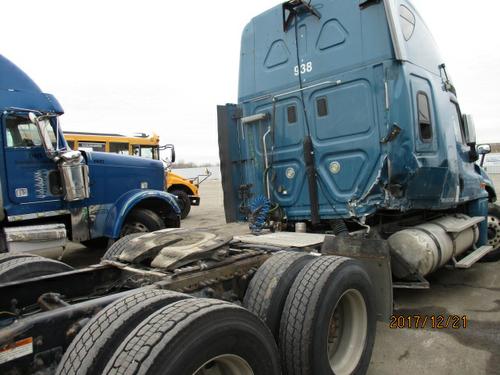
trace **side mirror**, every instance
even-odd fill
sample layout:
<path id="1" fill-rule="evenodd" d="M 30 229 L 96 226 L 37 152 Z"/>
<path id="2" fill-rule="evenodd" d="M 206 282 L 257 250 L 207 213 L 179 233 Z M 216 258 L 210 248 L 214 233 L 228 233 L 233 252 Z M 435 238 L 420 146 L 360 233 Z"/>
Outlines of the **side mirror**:
<path id="1" fill-rule="evenodd" d="M 475 145 L 476 143 L 476 135 L 473 117 L 470 115 L 465 115 L 467 114 L 463 115 L 463 119 L 465 134 L 465 140 L 467 145 Z"/>
<path id="2" fill-rule="evenodd" d="M 478 154 L 481 155 L 485 155 L 491 153 L 491 146 L 488 144 L 484 144 L 482 145 L 478 145 L 477 150 Z"/>
<path id="3" fill-rule="evenodd" d="M 171 145 L 171 155 L 170 159 L 172 163 L 175 163 L 176 157 L 175 149 L 174 145 Z"/>
<path id="4" fill-rule="evenodd" d="M 479 145 L 477 148 L 477 154 L 481 156 L 480 159 L 480 166 L 483 167 L 484 162 L 486 154 L 489 154 L 491 151 L 491 146 L 488 144 L 482 144 L 484 145 Z"/>
<path id="5" fill-rule="evenodd" d="M 57 157 L 57 150 L 53 145 L 51 137 L 51 132 L 53 135 L 53 130 L 50 121 L 50 117 L 46 116 L 36 116 L 33 112 L 29 112 L 29 118 L 32 123 L 36 125 L 42 141 L 45 150 L 48 157 L 53 160 Z"/>
<path id="6" fill-rule="evenodd" d="M 168 158 L 170 161 L 170 163 L 174 163 L 176 159 L 175 148 L 173 144 L 166 144 L 159 147 L 160 152 L 161 151 L 165 150 L 170 149 L 170 158 Z M 165 160 L 164 158 L 163 160 Z"/>
<path id="7" fill-rule="evenodd" d="M 470 147 L 469 156 L 470 162 L 476 162 L 479 158 L 478 154 L 476 150 L 476 135 L 474 123 L 472 115 L 467 115 L 463 115 L 463 119 L 465 135 L 465 143 Z"/>

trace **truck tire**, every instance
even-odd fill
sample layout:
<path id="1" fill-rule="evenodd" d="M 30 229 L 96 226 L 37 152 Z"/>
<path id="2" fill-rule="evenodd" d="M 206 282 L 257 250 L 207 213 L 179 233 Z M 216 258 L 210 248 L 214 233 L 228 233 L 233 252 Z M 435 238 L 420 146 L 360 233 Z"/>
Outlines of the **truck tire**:
<path id="1" fill-rule="evenodd" d="M 338 375 L 365 374 L 369 365 L 375 337 L 376 323 L 373 286 L 368 275 L 356 261 L 347 258 L 332 256 L 322 256 L 306 265 L 297 277 L 289 292 L 282 315 L 280 329 L 280 347 L 283 366 L 288 375 L 310 374 L 321 375 Z"/>
<path id="2" fill-rule="evenodd" d="M 118 259 L 123 250 L 127 248 L 129 242 L 133 239 L 143 235 L 143 233 L 134 233 L 125 236 L 119 239 L 110 246 L 106 251 L 100 260 L 109 260 L 113 261 Z"/>
<path id="3" fill-rule="evenodd" d="M 0 283 L 6 283 L 31 278 L 74 270 L 71 266 L 61 262 L 45 258 L 35 256 L 33 257 L 22 257 L 9 260 L 0 264 Z"/>
<path id="4" fill-rule="evenodd" d="M 132 373 L 152 375 L 161 374 L 166 375 L 191 374 L 195 375 L 214 374 L 237 375 L 280 375 L 279 354 L 272 334 L 262 321 L 245 309 L 223 301 L 208 299 L 191 299 L 176 302 L 157 311 L 142 322 L 129 334 L 108 363 L 103 374 L 117 374 Z"/>
<path id="5" fill-rule="evenodd" d="M 488 254 L 481 260 L 491 262 L 500 260 L 500 206 L 496 204 L 492 203 L 489 205 L 488 216 L 488 245 L 493 246 L 493 250 Z"/>
<path id="6" fill-rule="evenodd" d="M 174 302 L 192 297 L 185 294 L 156 289 L 140 290 L 107 306 L 92 318 L 72 341 L 63 356 L 56 371 L 56 375 L 84 375 L 101 374 L 104 368 L 118 347 L 132 330 L 141 322 L 157 310 Z"/>
<path id="7" fill-rule="evenodd" d="M 37 257 L 41 259 L 44 259 L 41 257 L 33 254 L 25 253 L 7 253 L 3 254 L 0 254 L 0 263 L 2 263 L 6 262 L 10 260 L 21 258 L 30 258 Z"/>
<path id="8" fill-rule="evenodd" d="M 279 331 L 280 321 L 284 305 L 289 291 L 297 275 L 308 262 L 316 257 L 307 253 L 291 252 L 285 252 L 274 255 L 270 258 L 261 266 L 253 277 L 244 296 L 243 306 L 256 315 L 267 324 L 267 325 L 277 340 L 279 336 Z"/>
<path id="9" fill-rule="evenodd" d="M 191 201 L 187 193 L 181 190 L 172 190 L 170 193 L 176 196 L 177 196 L 177 200 L 179 207 L 181 211 L 181 219 L 185 219 L 188 215 L 191 209 Z"/>
<path id="10" fill-rule="evenodd" d="M 165 228 L 165 224 L 158 214 L 151 210 L 142 208 L 138 208 L 131 211 L 131 212 L 127 217 L 124 223 L 120 234 L 120 238 L 133 233 L 144 233 L 151 232 Z"/>

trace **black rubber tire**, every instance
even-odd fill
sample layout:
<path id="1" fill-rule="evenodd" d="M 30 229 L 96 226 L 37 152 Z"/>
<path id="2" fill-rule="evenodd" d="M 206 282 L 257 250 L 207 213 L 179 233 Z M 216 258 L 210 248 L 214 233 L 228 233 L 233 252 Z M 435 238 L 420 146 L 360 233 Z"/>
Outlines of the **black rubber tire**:
<path id="1" fill-rule="evenodd" d="M 338 303 L 346 292 L 356 291 L 362 299 L 366 308 L 364 316 L 366 325 L 363 348 L 358 361 L 354 361 L 355 366 L 348 374 L 365 374 L 369 365 L 375 337 L 376 323 L 374 292 L 373 286 L 368 275 L 356 261 L 347 258 L 332 256 L 322 256 L 306 265 L 296 278 L 287 298 L 283 312 L 280 328 L 280 347 L 283 366 L 287 375 L 330 375 L 334 373 L 330 365 L 327 350 L 330 331 L 330 319 L 335 310 Z M 335 375 L 345 375 L 343 372 Z"/>
<path id="2" fill-rule="evenodd" d="M 288 293 L 297 275 L 307 263 L 316 257 L 307 253 L 291 252 L 285 252 L 274 255 L 270 258 L 261 266 L 253 277 L 244 296 L 243 306 L 256 315 L 266 323 L 276 339 L 278 339 L 279 335 L 280 320 Z"/>
<path id="3" fill-rule="evenodd" d="M 37 257 L 41 259 L 43 259 L 44 258 L 33 254 L 25 253 L 2 253 L 4 254 L 0 254 L 0 264 L 14 259 L 23 258 L 30 258 Z"/>
<path id="4" fill-rule="evenodd" d="M 157 310 L 174 302 L 192 297 L 185 294 L 156 289 L 148 289 L 136 292 L 107 306 L 92 318 L 73 340 L 65 352 L 56 371 L 56 375 L 84 375 L 101 374 L 115 351 L 131 331 L 141 322 Z"/>
<path id="5" fill-rule="evenodd" d="M 9 260 L 0 264 L 0 283 L 6 283 L 30 278 L 70 271 L 74 269 L 67 264 L 57 261 L 36 256 L 34 257 L 22 257 Z"/>
<path id="6" fill-rule="evenodd" d="M 496 242 L 496 247 L 489 253 L 480 260 L 482 261 L 491 262 L 495 262 L 500 260 L 500 244 L 497 239 L 500 237 L 500 233 L 498 225 L 500 222 L 500 206 L 494 203 L 490 203 L 488 213 L 488 240 L 490 241 L 490 236 L 495 236 Z M 490 219 L 494 217 L 495 223 L 491 223 Z"/>
<path id="7" fill-rule="evenodd" d="M 256 375 L 276 375 L 281 374 L 278 351 L 272 334 L 262 321 L 245 309 L 223 301 L 208 299 L 190 299 L 176 302 L 152 314 L 132 331 L 115 353 L 104 370 L 103 374 L 119 374 L 176 375 L 193 374 L 210 360 L 221 355 L 233 355 L 244 359 Z"/>
<path id="8" fill-rule="evenodd" d="M 127 248 L 128 244 L 131 240 L 140 236 L 145 233 L 134 233 L 125 236 L 119 239 L 110 246 L 104 254 L 100 260 L 117 260 L 125 248 Z"/>
<path id="9" fill-rule="evenodd" d="M 185 219 L 188 215 L 190 213 L 191 207 L 191 201 L 187 193 L 181 190 L 172 190 L 170 193 L 176 196 L 177 196 L 177 200 L 179 207 L 181 211 L 181 219 Z"/>
<path id="10" fill-rule="evenodd" d="M 145 233 L 163 229 L 165 228 L 165 224 L 158 214 L 151 210 L 142 208 L 138 208 L 131 211 L 127 217 L 124 223 L 121 231 L 120 238 L 133 233 Z"/>

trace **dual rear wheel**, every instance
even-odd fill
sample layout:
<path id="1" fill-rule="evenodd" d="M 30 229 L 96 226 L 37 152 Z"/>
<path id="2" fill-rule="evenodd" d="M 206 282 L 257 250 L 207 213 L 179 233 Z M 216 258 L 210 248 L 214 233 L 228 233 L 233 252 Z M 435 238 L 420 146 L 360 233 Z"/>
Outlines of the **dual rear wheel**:
<path id="1" fill-rule="evenodd" d="M 63 356 L 56 373 L 61 374 L 149 374 L 226 375 L 277 375 L 281 373 L 278 350 L 270 331 L 261 320 L 247 310 L 230 303 L 218 300 L 191 297 L 180 293 L 155 289 L 142 289 L 108 306 L 96 315 L 73 340 Z"/>
<path id="2" fill-rule="evenodd" d="M 316 257 L 308 254 L 287 252 L 274 255 L 258 269 L 251 281 L 244 299 L 244 308 L 223 301 L 203 298 L 194 298 L 184 294 L 151 288 L 138 290 L 104 308 L 74 338 L 59 364 L 57 374 L 131 374 L 244 375 L 305 374 L 331 375 L 364 374 L 368 367 L 375 336 L 375 317 L 372 285 L 367 274 L 357 262 L 346 258 L 330 256 Z"/>
<path id="3" fill-rule="evenodd" d="M 295 253 L 282 253 L 274 256 L 261 266 L 250 283 L 244 303 L 247 308 L 266 322 L 275 336 L 279 346 L 284 374 L 291 375 L 308 374 L 331 375 L 365 374 L 368 368 L 374 343 L 376 324 L 373 286 L 367 273 L 356 261 L 347 258 L 331 256 L 312 257 L 306 254 Z"/>

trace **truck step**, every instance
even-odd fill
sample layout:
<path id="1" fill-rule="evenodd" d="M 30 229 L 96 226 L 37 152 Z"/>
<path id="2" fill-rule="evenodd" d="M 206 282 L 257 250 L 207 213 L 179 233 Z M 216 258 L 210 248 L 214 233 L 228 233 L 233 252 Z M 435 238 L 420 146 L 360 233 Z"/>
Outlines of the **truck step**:
<path id="1" fill-rule="evenodd" d="M 26 226 L 4 228 L 8 248 L 10 252 L 35 252 L 48 249 L 62 247 L 63 249 L 66 245 L 66 230 L 64 224 L 48 224 L 44 225 Z"/>
<path id="2" fill-rule="evenodd" d="M 490 252 L 493 248 L 494 247 L 486 245 L 477 249 L 465 257 L 455 264 L 455 268 L 463 269 L 467 269 L 469 268 L 475 263 Z"/>
<path id="3" fill-rule="evenodd" d="M 485 217 L 472 217 L 465 220 L 464 221 L 457 225 L 448 225 L 440 224 L 442 225 L 444 230 L 448 233 L 458 233 L 462 232 L 468 228 L 480 223 L 481 222 L 485 220 Z"/>

